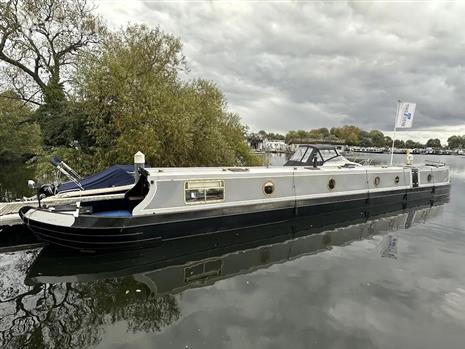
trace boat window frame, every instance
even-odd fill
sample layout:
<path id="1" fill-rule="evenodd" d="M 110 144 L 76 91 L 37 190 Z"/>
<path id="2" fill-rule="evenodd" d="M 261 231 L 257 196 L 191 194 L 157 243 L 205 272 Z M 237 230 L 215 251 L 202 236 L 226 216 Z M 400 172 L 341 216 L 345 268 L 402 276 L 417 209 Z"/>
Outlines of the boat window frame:
<path id="1" fill-rule="evenodd" d="M 302 162 L 302 160 L 308 152 L 309 150 L 313 151 L 313 149 L 311 147 L 307 146 L 298 146 L 296 150 L 292 156 L 290 157 L 289 161 Z M 293 160 L 294 156 L 296 155 L 300 148 L 301 149 L 304 148 L 305 148 L 305 150 L 302 155 L 298 160 Z M 309 157 L 311 155 L 311 151 L 310 153 Z"/>
<path id="2" fill-rule="evenodd" d="M 184 181 L 183 186 L 183 191 L 184 203 L 187 205 L 198 205 L 216 203 L 225 201 L 226 192 L 225 187 L 225 179 L 195 179 L 193 180 L 188 180 Z M 204 191 L 204 196 L 203 200 L 188 201 L 187 197 L 186 192 L 191 190 Z M 207 199 L 207 192 L 212 189 L 218 189 L 222 190 L 222 199 Z M 188 188 L 189 184 L 193 183 L 207 183 L 209 182 L 216 182 L 220 184 L 219 186 L 201 186 L 197 188 Z"/>
<path id="3" fill-rule="evenodd" d="M 307 147 L 307 149 L 304 154 L 300 160 L 300 162 L 304 163 L 305 165 L 308 161 L 308 159 L 313 159 L 312 153 L 313 155 L 313 149 L 309 147 Z"/>
<path id="4" fill-rule="evenodd" d="M 330 162 L 338 158 L 344 159 L 342 155 L 339 152 L 337 148 L 325 148 L 321 149 L 317 146 L 309 145 L 299 145 L 294 153 L 285 165 L 286 166 L 310 166 L 315 164 L 315 157 L 316 159 L 316 165 L 321 166 L 328 162 Z M 323 150 L 329 150 L 334 152 L 334 156 L 328 157 L 326 160 L 323 156 L 321 152 Z M 305 152 L 302 152 L 303 155 L 300 156 L 299 159 L 294 159 L 294 157 L 301 148 L 305 148 Z M 306 159 L 306 161 L 303 160 Z"/>
<path id="5" fill-rule="evenodd" d="M 321 159 L 323 160 L 323 164 L 324 163 L 331 161 L 331 160 L 341 156 L 337 150 L 336 148 L 332 149 L 318 149 L 318 152 L 320 153 Z M 336 155 L 326 159 L 323 156 L 321 152 L 321 150 L 327 150 L 334 151 Z"/>

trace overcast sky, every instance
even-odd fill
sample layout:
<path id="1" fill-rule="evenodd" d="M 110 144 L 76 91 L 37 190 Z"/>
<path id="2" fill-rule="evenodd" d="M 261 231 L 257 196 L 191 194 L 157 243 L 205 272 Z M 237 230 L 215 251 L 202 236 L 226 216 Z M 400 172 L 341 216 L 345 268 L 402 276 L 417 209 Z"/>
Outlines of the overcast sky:
<path id="1" fill-rule="evenodd" d="M 144 23 L 154 27 L 158 25 L 165 31 L 180 37 L 193 77 L 202 77 L 215 81 L 225 94 L 232 111 L 239 113 L 245 123 L 254 131 L 262 130 L 283 132 L 292 129 L 306 129 L 354 124 L 364 129 L 392 130 L 397 99 L 418 103 L 412 131 L 402 131 L 400 138 L 423 140 L 434 137 L 445 139 L 452 134 L 465 133 L 465 3 L 439 1 L 424 2 L 382 1 L 374 3 L 364 1 L 319 3 L 312 1 L 218 2 L 120 1 L 99 1 L 99 10 L 110 25 L 117 26 L 133 23 Z"/>

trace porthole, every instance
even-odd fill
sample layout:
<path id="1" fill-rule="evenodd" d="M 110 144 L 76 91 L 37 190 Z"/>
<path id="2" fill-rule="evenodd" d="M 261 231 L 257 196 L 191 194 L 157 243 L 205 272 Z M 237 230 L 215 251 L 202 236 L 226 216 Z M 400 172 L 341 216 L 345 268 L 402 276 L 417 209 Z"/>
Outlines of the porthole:
<path id="1" fill-rule="evenodd" d="M 428 182 L 431 182 L 433 178 L 432 174 L 428 174 L 427 179 Z"/>
<path id="2" fill-rule="evenodd" d="M 401 181 L 400 180 L 399 176 L 396 176 L 394 181 L 396 185 L 397 184 Z"/>
<path id="3" fill-rule="evenodd" d="M 336 184 L 335 180 L 331 178 L 328 183 L 328 187 L 331 191 L 332 190 L 334 189 Z"/>
<path id="4" fill-rule="evenodd" d="M 379 176 L 375 177 L 374 181 L 374 185 L 377 186 L 379 185 L 381 180 Z"/>
<path id="5" fill-rule="evenodd" d="M 263 187 L 263 191 L 265 195 L 269 195 L 268 196 L 273 194 L 275 187 L 274 189 L 274 184 L 270 181 L 268 182 L 266 182 Z"/>

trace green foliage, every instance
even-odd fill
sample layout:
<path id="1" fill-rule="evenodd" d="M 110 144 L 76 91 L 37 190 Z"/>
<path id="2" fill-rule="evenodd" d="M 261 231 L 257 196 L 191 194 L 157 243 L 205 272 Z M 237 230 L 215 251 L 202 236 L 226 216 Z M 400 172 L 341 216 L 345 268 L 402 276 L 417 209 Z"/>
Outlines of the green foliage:
<path id="1" fill-rule="evenodd" d="M 324 139 L 328 137 L 329 136 L 329 132 L 327 128 L 321 128 L 317 129 L 312 129 L 308 134 L 309 138 L 318 139 Z"/>
<path id="2" fill-rule="evenodd" d="M 409 140 L 405 141 L 405 147 L 411 149 L 415 149 L 424 148 L 424 145 L 418 142 L 416 142 L 412 140 Z"/>
<path id="3" fill-rule="evenodd" d="M 56 101 L 52 104 L 45 104 L 38 108 L 34 113 L 34 117 L 41 126 L 45 147 L 67 147 L 77 142 L 81 146 L 85 148 L 95 145 L 93 138 L 89 133 L 87 127 L 88 116 L 87 113 L 89 111 L 84 103 L 72 100 L 64 100 L 60 101 Z"/>
<path id="4" fill-rule="evenodd" d="M 298 140 L 296 139 L 302 140 L 306 139 L 319 140 L 327 140 L 331 138 L 330 132 L 329 132 L 327 128 L 320 128 L 318 129 L 313 129 L 309 131 L 301 130 L 294 131 L 294 130 L 289 131 L 284 138 L 286 142 L 290 142 L 292 140 Z M 338 139 L 334 137 L 333 137 L 332 139 Z"/>
<path id="5" fill-rule="evenodd" d="M 296 131 L 292 130 L 286 134 L 286 143 L 294 139 L 308 139 L 330 141 L 342 141 L 346 144 L 364 147 L 376 147 L 383 148 L 392 146 L 392 138 L 384 135 L 380 130 L 372 130 L 368 132 L 352 125 L 346 125 L 342 127 L 332 127 L 328 132 L 327 128 L 314 129 L 309 131 L 299 130 Z M 410 140 L 404 141 L 396 140 L 395 147 L 400 148 L 409 148 L 413 149 L 424 148 L 424 144 Z M 450 148 L 465 147 L 465 136 L 454 136 L 449 139 L 453 144 Z M 437 139 L 432 141 L 436 142 L 434 147 L 440 147 L 437 142 L 441 142 Z M 266 131 L 259 131 L 262 132 L 266 135 Z"/>
<path id="6" fill-rule="evenodd" d="M 384 146 L 387 147 L 392 147 L 392 142 L 393 142 L 392 138 L 388 136 L 384 136 Z"/>
<path id="7" fill-rule="evenodd" d="M 14 163 L 0 164 L 0 202 L 5 202 L 14 201 L 19 198 L 26 197 L 32 197 L 37 191 L 29 189 L 26 182 L 30 179 L 35 178 L 35 173 L 34 168 L 17 162 Z"/>
<path id="8" fill-rule="evenodd" d="M 59 1 L 29 0 L 0 1 L 0 61 L 2 65 L 1 81 L 15 90 L 20 98 L 39 107 L 35 115 L 36 121 L 41 125 L 45 146 L 63 146 L 75 140 L 74 128 L 71 124 L 75 123 L 73 112 L 69 107 L 65 87 L 65 82 L 73 73 L 77 58 L 83 49 L 93 45 L 98 41 L 98 31 L 105 29 L 98 26 L 93 4 L 87 0 L 63 0 Z"/>
<path id="9" fill-rule="evenodd" d="M 129 26 L 126 30 L 107 34 L 103 39 L 102 45 L 97 53 L 84 57 L 77 75 L 76 86 L 87 110 L 89 135 L 95 140 L 96 152 L 95 164 L 99 167 L 105 167 L 115 163 L 132 163 L 133 154 L 140 150 L 146 155 L 147 162 L 153 166 L 200 166 L 257 164 L 258 160 L 250 152 L 245 142 L 245 130 L 236 114 L 228 112 L 225 97 L 214 84 L 204 80 L 182 81 L 178 75 L 187 70 L 179 39 L 163 32 L 159 28 L 151 29 L 145 26 Z"/>
<path id="10" fill-rule="evenodd" d="M 51 171 L 51 167 L 50 162 L 54 156 L 58 156 L 80 174 L 84 176 L 94 174 L 97 170 L 94 163 L 94 159 L 93 155 L 78 147 L 56 147 L 48 149 L 47 151 L 42 151 L 31 161 L 29 165 L 35 167 L 36 177 L 42 183 L 52 182 L 55 178 L 50 177 Z M 61 178 L 65 181 L 69 180 L 66 178 Z"/>
<path id="11" fill-rule="evenodd" d="M 27 158 L 39 151 L 41 143 L 41 134 L 39 125 L 32 120 L 33 113 L 29 107 L 19 100 L 19 96 L 15 93 L 11 91 L 7 91 L 0 94 L 0 161 L 10 161 Z"/>
<path id="12" fill-rule="evenodd" d="M 465 148 L 465 135 L 462 136 L 458 135 L 454 135 L 450 137 L 449 137 L 447 141 L 448 143 L 448 147 L 452 149 L 463 148 Z"/>
<path id="13" fill-rule="evenodd" d="M 373 144 L 373 146 L 378 147 L 384 147 L 385 145 L 385 139 L 384 135 L 381 131 L 375 130 L 373 130 L 369 132 L 369 137 L 371 140 Z"/>
<path id="14" fill-rule="evenodd" d="M 326 128 L 320 128 L 319 130 L 318 128 L 318 133 L 324 138 L 328 137 L 330 134 L 328 129 Z"/>
<path id="15" fill-rule="evenodd" d="M 350 145 L 359 145 L 360 141 L 360 134 L 362 130 L 359 128 L 355 126 L 351 125 L 346 125 L 340 128 L 336 128 L 333 132 L 335 136 L 341 139 L 344 139 L 347 144 Z"/>
<path id="16" fill-rule="evenodd" d="M 267 132 L 264 130 L 260 130 L 257 134 L 261 140 L 265 139 L 265 138 L 269 140 L 284 140 L 286 139 L 285 135 L 283 135 L 279 133 Z"/>
<path id="17" fill-rule="evenodd" d="M 426 144 L 427 147 L 436 148 L 441 148 L 441 144 L 440 140 L 436 138 L 437 139 L 429 139 Z"/>
<path id="18" fill-rule="evenodd" d="M 370 137 L 361 137 L 361 139 L 359 145 L 359 146 L 364 147 L 372 147 L 375 145 Z"/>
<path id="19" fill-rule="evenodd" d="M 295 139 L 300 138 L 297 135 L 297 131 L 293 130 L 291 130 L 287 132 L 285 136 L 285 142 L 288 143 L 293 139 Z"/>

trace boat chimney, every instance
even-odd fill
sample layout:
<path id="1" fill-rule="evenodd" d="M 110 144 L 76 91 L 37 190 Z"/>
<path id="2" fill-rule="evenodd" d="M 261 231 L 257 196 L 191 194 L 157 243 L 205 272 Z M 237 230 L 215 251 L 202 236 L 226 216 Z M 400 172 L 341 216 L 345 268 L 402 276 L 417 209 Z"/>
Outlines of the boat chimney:
<path id="1" fill-rule="evenodd" d="M 144 168 L 145 166 L 145 155 L 140 151 L 138 151 L 134 156 L 134 173 L 135 181 L 136 183 L 139 179 L 140 175 L 138 169 L 140 168 Z"/>

